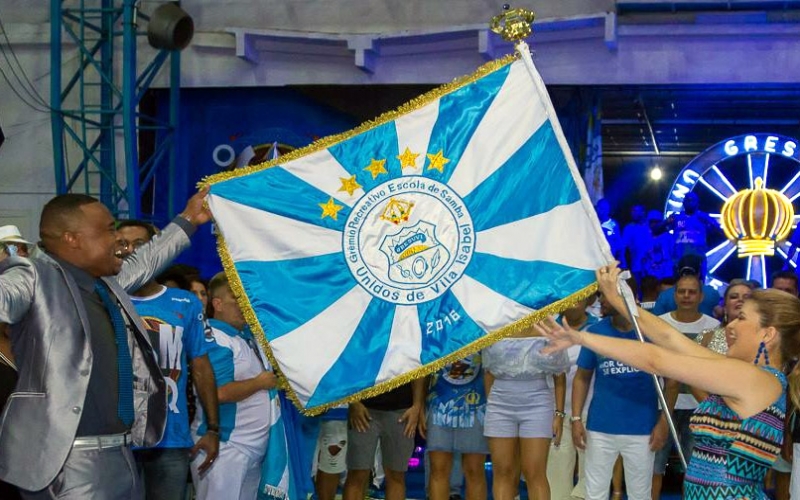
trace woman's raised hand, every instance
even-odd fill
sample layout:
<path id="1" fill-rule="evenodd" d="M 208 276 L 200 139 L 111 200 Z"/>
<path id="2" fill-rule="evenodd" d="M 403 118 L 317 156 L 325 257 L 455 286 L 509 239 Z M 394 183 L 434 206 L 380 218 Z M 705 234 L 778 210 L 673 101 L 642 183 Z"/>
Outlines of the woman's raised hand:
<path id="1" fill-rule="evenodd" d="M 539 334 L 548 340 L 548 345 L 541 350 L 542 354 L 549 354 L 561 351 L 570 347 L 581 343 L 583 333 L 572 329 L 567 322 L 566 318 L 562 318 L 563 326 L 558 324 L 551 315 L 547 319 L 534 325 L 534 327 Z"/>

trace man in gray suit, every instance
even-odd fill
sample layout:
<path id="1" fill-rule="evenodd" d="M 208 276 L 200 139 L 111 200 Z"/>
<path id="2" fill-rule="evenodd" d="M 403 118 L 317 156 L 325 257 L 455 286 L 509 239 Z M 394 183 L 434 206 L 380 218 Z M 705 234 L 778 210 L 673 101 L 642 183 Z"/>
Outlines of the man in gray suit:
<path id="1" fill-rule="evenodd" d="M 137 499 L 143 495 L 130 446 L 153 446 L 161 439 L 166 415 L 166 387 L 148 337 L 125 291 L 139 288 L 189 245 L 189 238 L 197 225 L 207 222 L 211 216 L 203 206 L 204 191 L 192 196 L 183 212 L 156 238 L 123 262 L 116 240 L 115 221 L 107 208 L 91 196 L 72 194 L 57 196 L 45 205 L 40 222 L 40 234 L 45 253 L 38 259 L 7 258 L 0 263 L 0 322 L 8 323 L 19 374 L 18 383 L 8 401 L 0 428 L 0 478 L 21 487 L 24 498 Z"/>

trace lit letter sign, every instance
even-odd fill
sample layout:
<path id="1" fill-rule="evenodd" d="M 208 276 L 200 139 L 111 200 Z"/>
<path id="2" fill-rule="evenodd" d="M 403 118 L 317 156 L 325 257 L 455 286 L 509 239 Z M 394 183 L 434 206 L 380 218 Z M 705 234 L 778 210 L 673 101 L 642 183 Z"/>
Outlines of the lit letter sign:
<path id="1" fill-rule="evenodd" d="M 681 208 L 686 194 L 691 191 L 700 176 L 699 172 L 689 169 L 684 170 L 675 183 L 668 199 L 668 204 L 673 211 L 679 211 Z"/>
<path id="2" fill-rule="evenodd" d="M 734 156 L 757 153 L 774 154 L 780 154 L 795 161 L 800 162 L 800 151 L 797 139 L 795 139 L 777 134 L 757 133 L 753 134 L 742 135 L 725 140 L 713 146 L 692 160 L 678 175 L 667 199 L 664 210 L 665 215 L 681 211 L 685 195 L 692 190 L 710 168 Z"/>
<path id="3" fill-rule="evenodd" d="M 772 136 L 768 136 L 765 141 L 764 148 L 765 151 L 769 153 L 774 153 L 776 152 L 775 147 L 778 137 Z"/>
<path id="4" fill-rule="evenodd" d="M 784 156 L 796 159 L 800 159 L 795 156 L 797 152 L 797 143 L 787 138 L 774 135 L 762 134 L 751 134 L 749 135 L 741 136 L 725 141 L 721 146 L 717 145 L 706 152 L 714 155 L 714 151 L 719 151 L 720 159 L 734 156 L 745 153 L 756 152 L 761 152 L 773 154 L 781 153 Z"/>
<path id="5" fill-rule="evenodd" d="M 758 151 L 758 140 L 756 136 L 752 135 L 749 135 L 744 137 L 744 147 L 745 151 Z"/>

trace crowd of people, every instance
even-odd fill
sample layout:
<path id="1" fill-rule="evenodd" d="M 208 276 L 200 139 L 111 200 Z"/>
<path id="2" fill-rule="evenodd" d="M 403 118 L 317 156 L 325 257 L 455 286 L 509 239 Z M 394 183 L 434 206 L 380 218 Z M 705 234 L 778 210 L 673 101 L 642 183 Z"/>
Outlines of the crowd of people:
<path id="1" fill-rule="evenodd" d="M 418 441 L 425 439 L 426 494 L 431 500 L 488 499 L 486 460 L 491 459 L 492 499 L 510 500 L 519 495 L 521 480 L 530 499 L 657 499 L 674 450 L 666 415 L 675 422 L 679 448 L 687 462 L 682 493 L 689 499 L 765 498 L 768 488 L 781 500 L 789 498 L 793 447 L 800 444 L 800 428 L 790 416 L 800 399 L 800 376 L 793 368 L 800 351 L 800 305 L 797 274 L 779 270 L 768 286 L 742 279 L 731 280 L 721 296 L 704 282 L 704 257 L 708 236 L 719 229 L 688 193 L 683 211 L 666 220 L 657 212 L 634 206 L 630 223 L 621 232 L 605 201 L 598 202 L 597 213 L 613 252 L 620 262 L 598 269 L 599 292 L 553 318 L 386 393 L 331 410 L 313 419 L 288 418 L 292 409 L 278 396 L 276 373 L 250 331 L 228 278 L 221 272 L 206 282 L 195 267 L 169 264 L 188 246 L 193 231 L 211 218 L 198 191 L 178 217 L 161 230 L 142 220 L 115 220 L 105 206 L 90 196 L 71 194 L 55 197 L 43 208 L 38 245 L 23 237 L 15 226 L 0 226 L 0 396 L 4 407 L 0 443 L 0 498 L 177 499 L 256 499 L 305 498 L 361 500 L 380 478 L 386 499 L 406 499 L 406 471 Z M 301 476 L 295 490 L 270 476 L 275 424 L 282 414 L 299 438 L 290 438 L 289 459 Z M 631 270 L 630 285 L 641 299 L 633 317 L 619 292 L 620 266 Z M 660 408 L 654 373 L 659 376 L 667 408 Z M 633 328 L 636 321 L 649 342 L 640 342 Z"/>

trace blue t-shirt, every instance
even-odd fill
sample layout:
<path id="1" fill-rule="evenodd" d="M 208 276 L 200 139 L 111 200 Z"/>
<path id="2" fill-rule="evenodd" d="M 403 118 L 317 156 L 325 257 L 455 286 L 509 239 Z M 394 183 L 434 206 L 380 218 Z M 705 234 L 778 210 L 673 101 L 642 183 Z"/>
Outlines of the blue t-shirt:
<path id="1" fill-rule="evenodd" d="M 680 259 L 683 255 L 692 254 L 699 255 L 704 257 L 708 249 L 707 240 L 708 227 L 718 227 L 718 223 L 705 213 L 698 211 L 692 214 L 687 214 L 683 212 L 674 215 L 673 222 L 673 230 L 675 237 L 675 242 L 676 258 Z"/>
<path id="2" fill-rule="evenodd" d="M 581 348 L 577 363 L 578 367 L 595 371 L 594 393 L 589 409 L 587 423 L 587 430 L 618 435 L 650 435 L 658 417 L 657 395 L 652 376 L 618 361 L 599 355 L 586 348 Z M 586 331 L 600 335 L 617 338 L 638 340 L 634 331 L 622 332 L 613 327 L 609 317 L 585 329 Z"/>
<path id="3" fill-rule="evenodd" d="M 205 336 L 203 312 L 201 303 L 194 294 L 180 289 L 163 287 L 157 294 L 147 297 L 130 297 L 133 303 L 144 322 L 167 385 L 168 397 L 168 406 L 166 428 L 162 439 L 156 447 L 161 448 L 181 448 L 194 446 L 191 436 L 186 394 L 187 386 L 187 361 L 206 354 L 214 340 Z"/>
<path id="4" fill-rule="evenodd" d="M 659 279 L 667 278 L 674 275 L 674 267 L 675 263 L 674 252 L 674 236 L 668 232 L 665 232 L 652 238 L 649 248 L 645 254 L 642 262 L 643 266 L 642 271 L 642 275 L 651 275 Z"/>
<path id="5" fill-rule="evenodd" d="M 432 424 L 443 427 L 454 428 L 470 428 L 478 424 L 482 425 L 484 420 L 486 400 L 483 382 L 483 371 L 481 367 L 481 353 L 475 353 L 467 357 L 450 364 L 432 375 L 428 399 L 428 411 Z"/>

